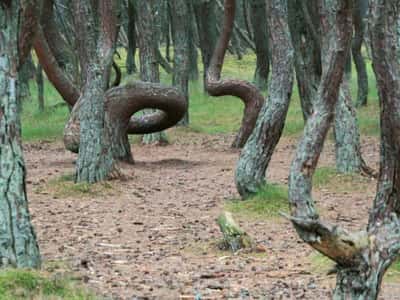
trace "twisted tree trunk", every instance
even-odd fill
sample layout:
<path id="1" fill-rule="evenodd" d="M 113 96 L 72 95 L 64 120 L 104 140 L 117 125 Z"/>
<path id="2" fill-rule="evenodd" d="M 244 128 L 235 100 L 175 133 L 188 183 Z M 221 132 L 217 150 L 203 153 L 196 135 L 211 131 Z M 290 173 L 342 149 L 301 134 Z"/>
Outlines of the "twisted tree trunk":
<path id="1" fill-rule="evenodd" d="M 205 84 L 207 92 L 213 96 L 222 96 L 231 95 L 240 98 L 245 104 L 244 114 L 241 127 L 232 145 L 233 148 L 241 148 L 246 142 L 254 128 L 261 107 L 264 102 L 264 98 L 259 89 L 252 84 L 246 81 L 234 79 L 221 79 L 221 73 L 225 55 L 233 29 L 235 10 L 235 0 L 225 0 L 225 6 L 224 23 L 220 37 L 214 51 L 210 65 L 207 71 Z"/>
<path id="2" fill-rule="evenodd" d="M 377 192 L 366 230 L 350 233 L 336 225 L 330 225 L 322 221 L 316 211 L 314 202 L 311 195 L 313 175 L 328 131 L 332 122 L 337 102 L 347 54 L 350 49 L 352 32 L 352 0 L 337 0 L 327 2 L 322 6 L 321 17 L 325 37 L 329 42 L 324 43 L 325 48 L 324 69 L 316 100 L 315 112 L 308 120 L 303 137 L 298 147 L 291 168 L 289 182 L 289 198 L 292 216 L 290 217 L 300 237 L 317 250 L 337 263 L 337 283 L 334 293 L 333 299 L 354 299 L 373 300 L 377 299 L 383 276 L 385 272 L 398 255 L 400 249 L 399 216 L 400 199 L 398 191 L 400 187 L 399 159 L 400 139 L 398 133 L 400 129 L 400 113 L 398 104 L 400 100 L 399 50 L 396 26 L 400 19 L 400 4 L 387 0 L 371 0 L 371 36 L 374 70 L 378 80 L 378 87 L 381 104 L 381 166 Z"/>
<path id="3" fill-rule="evenodd" d="M 240 195 L 245 198 L 252 194 L 257 192 L 261 185 L 265 184 L 265 173 L 273 153 L 282 133 L 290 101 L 293 85 L 293 50 L 290 38 L 287 15 L 287 2 L 279 0 L 269 0 L 267 3 L 267 19 L 269 28 L 275 28 L 270 33 L 271 56 L 272 62 L 272 76 L 269 91 L 268 99 L 264 104 L 258 117 L 256 126 L 241 152 L 237 166 L 235 179 L 237 188 Z"/>
<path id="4" fill-rule="evenodd" d="M 29 213 L 25 178 L 26 172 L 21 143 L 21 127 L 18 108 L 20 94 L 18 78 L 21 68 L 30 51 L 38 22 L 38 12 L 39 1 L 31 0 L 14 0 L 12 1 L 0 1 L 0 127 L 0 268 L 16 267 L 27 268 L 39 268 L 41 263 L 39 250 Z"/>

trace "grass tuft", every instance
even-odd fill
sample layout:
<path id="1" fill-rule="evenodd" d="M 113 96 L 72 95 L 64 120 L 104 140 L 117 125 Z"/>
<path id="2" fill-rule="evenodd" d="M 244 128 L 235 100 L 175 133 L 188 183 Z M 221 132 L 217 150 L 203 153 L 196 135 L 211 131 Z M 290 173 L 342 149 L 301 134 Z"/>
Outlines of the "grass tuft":
<path id="1" fill-rule="evenodd" d="M 75 174 L 64 174 L 57 178 L 51 180 L 46 184 L 39 187 L 36 191 L 38 193 L 49 193 L 58 198 L 74 197 L 78 198 L 105 195 L 112 193 L 116 193 L 113 187 L 109 182 L 102 182 L 93 184 L 83 183 L 75 183 Z"/>
<path id="2" fill-rule="evenodd" d="M 225 209 L 237 215 L 254 218 L 272 218 L 279 217 L 280 212 L 288 212 L 288 192 L 287 187 L 275 184 L 268 184 L 261 188 L 258 193 L 245 201 L 241 200 L 235 200 L 227 202 L 225 206 Z"/>
<path id="3" fill-rule="evenodd" d="M 52 276 L 50 273 L 29 270 L 17 269 L 8 269 L 0 271 L 0 300 L 21 299 L 39 299 L 43 300 L 52 299 L 79 300 L 86 300 L 97 299 L 91 292 L 87 291 L 71 278 L 66 277 Z"/>

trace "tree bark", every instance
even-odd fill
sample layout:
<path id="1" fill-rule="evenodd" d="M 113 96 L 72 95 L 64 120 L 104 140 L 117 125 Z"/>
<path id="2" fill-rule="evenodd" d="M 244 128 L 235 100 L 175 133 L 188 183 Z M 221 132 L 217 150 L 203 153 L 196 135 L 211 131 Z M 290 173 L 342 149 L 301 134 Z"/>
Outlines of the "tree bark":
<path id="1" fill-rule="evenodd" d="M 173 85 L 179 89 L 185 97 L 187 103 L 187 107 L 189 107 L 189 63 L 190 55 L 189 57 L 190 37 L 190 23 L 189 6 L 187 0 L 172 0 L 170 4 L 171 8 L 172 19 L 171 17 L 173 31 L 174 53 L 174 62 Z M 185 126 L 189 126 L 189 113 L 187 112 L 179 124 Z"/>
<path id="2" fill-rule="evenodd" d="M 199 42 L 203 65 L 203 69 L 204 73 L 203 77 L 205 92 L 206 90 L 206 76 L 210 65 L 214 50 L 215 46 L 217 43 L 218 35 L 216 26 L 217 22 L 216 7 L 216 0 L 192 0 L 192 2 L 196 18 L 197 27 L 197 31 L 199 35 Z"/>
<path id="3" fill-rule="evenodd" d="M 250 8 L 252 23 L 252 27 L 254 31 L 254 41 L 256 49 L 256 68 L 254 78 L 255 85 L 262 90 L 266 90 L 268 85 L 269 67 L 269 59 L 268 29 L 265 21 L 267 18 L 266 5 L 265 0 L 250 0 Z"/>
<path id="4" fill-rule="evenodd" d="M 225 55 L 233 29 L 235 9 L 235 1 L 230 0 L 226 0 L 225 3 L 224 24 L 209 67 L 206 75 L 206 90 L 210 95 L 219 97 L 229 95 L 235 96 L 241 99 L 245 105 L 244 113 L 241 127 L 232 145 L 233 148 L 239 148 L 243 147 L 254 128 L 256 121 L 264 100 L 264 98 L 259 89 L 252 84 L 246 81 L 234 79 L 227 79 L 221 80 L 221 73 Z"/>
<path id="5" fill-rule="evenodd" d="M 74 20 L 77 31 L 79 30 L 81 34 L 78 39 L 78 49 L 81 60 L 81 69 L 84 74 L 85 81 L 82 92 L 78 101 L 81 105 L 79 111 L 74 110 L 73 112 L 78 113 L 80 125 L 80 143 L 79 154 L 76 166 L 76 181 L 92 183 L 105 180 L 110 176 L 115 169 L 115 164 L 111 149 L 111 139 L 105 116 L 104 102 L 105 98 L 104 94 L 109 82 L 111 66 L 115 49 L 115 45 L 118 34 L 118 18 L 120 6 L 119 0 L 111 2 L 106 0 L 99 1 L 97 8 L 93 6 L 86 0 L 74 0 L 75 18 Z"/>
<path id="6" fill-rule="evenodd" d="M 128 39 L 128 45 L 127 62 L 126 60 L 127 68 L 127 73 L 129 74 L 136 73 L 137 69 L 135 61 L 136 51 L 136 43 L 137 39 L 136 32 L 136 22 L 137 16 L 136 11 L 135 4 L 133 0 L 128 0 L 128 7 L 127 5 L 128 13 L 128 26 L 127 24 L 128 30 L 127 29 Z"/>
<path id="7" fill-rule="evenodd" d="M 8 2 L 0 0 L 0 128 L 0 268 L 16 267 L 25 268 L 39 268 L 41 263 L 39 249 L 29 213 L 25 178 L 26 172 L 21 143 L 21 126 L 19 114 L 17 107 L 20 95 L 18 80 L 21 68 L 30 50 L 37 26 L 39 12 L 37 8 L 40 3 L 34 0 L 17 0 Z"/>
<path id="8" fill-rule="evenodd" d="M 138 20 L 137 24 L 138 28 L 138 41 L 140 52 L 140 80 L 147 82 L 159 83 L 160 81 L 159 65 L 157 56 L 158 46 L 159 29 L 156 28 L 156 0 L 147 1 L 143 0 L 137 0 L 137 8 L 140 13 L 138 16 Z M 145 144 L 162 144 L 169 143 L 165 134 L 166 133 L 160 132 L 149 134 L 144 136 L 142 142 Z M 153 113 L 150 111 L 146 113 Z"/>
<path id="9" fill-rule="evenodd" d="M 288 2 L 288 7 L 289 23 L 293 46 L 295 50 L 295 66 L 297 83 L 303 115 L 304 122 L 313 112 L 313 100 L 315 99 L 322 72 L 321 59 L 321 41 L 319 29 L 318 0 L 312 0 L 306 1 L 298 0 L 294 0 Z"/>
<path id="10" fill-rule="evenodd" d="M 36 69 L 36 73 L 35 75 L 38 93 L 38 104 L 39 112 L 44 112 L 45 108 L 44 99 L 44 90 L 43 71 L 41 66 L 38 62 Z"/>
<path id="11" fill-rule="evenodd" d="M 362 46 L 366 30 L 366 19 L 368 7 L 368 0 L 355 0 L 355 3 L 353 12 L 354 34 L 352 45 L 352 53 L 354 60 L 355 65 L 357 72 L 357 81 L 358 85 L 356 106 L 367 106 L 368 90 L 368 76 L 367 71 L 366 64 L 362 55 Z"/>
<path id="12" fill-rule="evenodd" d="M 381 106 L 381 161 L 379 180 L 374 203 L 366 230 L 350 233 L 336 225 L 330 225 L 321 221 L 316 211 L 314 202 L 311 197 L 312 179 L 325 139 L 334 115 L 334 110 L 338 99 L 345 61 L 351 46 L 352 26 L 352 0 L 336 0 L 323 3 L 321 14 L 322 26 L 325 32 L 324 37 L 330 41 L 324 43 L 325 50 L 324 68 L 314 113 L 307 122 L 303 137 L 298 147 L 291 168 L 289 183 L 289 200 L 291 207 L 292 221 L 300 237 L 316 249 L 336 262 L 338 274 L 333 299 L 354 299 L 373 300 L 377 299 L 383 276 L 390 265 L 398 256 L 400 249 L 400 236 L 399 229 L 400 197 L 398 192 L 400 185 L 399 151 L 400 147 L 400 110 L 398 104 L 400 100 L 399 50 L 396 26 L 400 19 L 400 4 L 385 0 L 371 0 L 371 38 L 374 70 L 376 75 Z"/>
<path id="13" fill-rule="evenodd" d="M 265 173 L 275 148 L 282 134 L 289 105 L 293 86 L 293 52 L 288 25 L 287 12 L 287 1 L 269 0 L 267 3 L 267 20 L 269 28 L 275 28 L 270 33 L 271 56 L 272 62 L 272 77 L 269 89 L 268 99 L 264 104 L 257 119 L 257 123 L 250 137 L 241 152 L 237 166 L 235 179 L 237 188 L 240 195 L 244 198 L 257 192 L 261 185 L 265 184 Z"/>

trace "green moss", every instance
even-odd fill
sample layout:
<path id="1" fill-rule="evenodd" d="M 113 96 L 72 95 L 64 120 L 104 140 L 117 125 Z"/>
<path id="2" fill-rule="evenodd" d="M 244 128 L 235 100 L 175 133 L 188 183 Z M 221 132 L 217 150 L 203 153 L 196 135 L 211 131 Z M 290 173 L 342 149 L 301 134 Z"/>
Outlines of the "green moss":
<path id="1" fill-rule="evenodd" d="M 0 271 L 0 300 L 23 299 L 55 299 L 78 300 L 87 300 L 96 299 L 93 293 L 86 290 L 75 281 L 67 277 L 53 277 L 50 273 L 27 270 L 19 270 L 4 270 Z"/>
<path id="2" fill-rule="evenodd" d="M 238 200 L 228 201 L 225 205 L 225 209 L 237 215 L 253 218 L 270 218 L 279 217 L 281 212 L 288 212 L 288 194 L 287 187 L 275 184 L 268 184 L 260 189 L 257 194 L 244 201 L 242 200 Z"/>

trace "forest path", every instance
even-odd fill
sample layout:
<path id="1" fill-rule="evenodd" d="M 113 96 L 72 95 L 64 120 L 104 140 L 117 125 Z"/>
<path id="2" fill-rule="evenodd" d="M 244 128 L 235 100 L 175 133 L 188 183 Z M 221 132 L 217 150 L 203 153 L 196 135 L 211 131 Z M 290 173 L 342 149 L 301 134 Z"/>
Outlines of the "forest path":
<path id="1" fill-rule="evenodd" d="M 65 151 L 61 143 L 37 143 L 24 145 L 28 172 L 28 195 L 32 214 L 44 262 L 65 262 L 82 275 L 84 280 L 97 292 L 114 299 L 194 299 L 195 294 L 201 294 L 201 299 L 328 299 L 335 280 L 335 275 L 326 276 L 330 264 L 322 259 L 308 246 L 299 240 L 291 224 L 283 218 L 266 219 L 238 217 L 239 223 L 266 249 L 265 253 L 235 255 L 217 250 L 215 245 L 221 236 L 215 220 L 223 208 L 226 200 L 238 198 L 233 179 L 238 152 L 230 149 L 231 136 L 212 136 L 186 132 L 170 146 L 164 147 L 133 145 L 133 151 L 136 165 L 122 165 L 123 172 L 130 178 L 124 181 L 117 180 L 91 187 L 80 185 L 74 188 L 66 175 L 73 173 L 75 155 Z M 358 177 L 349 183 L 342 179 L 335 180 L 314 191 L 322 215 L 349 228 L 360 228 L 366 224 L 368 210 L 372 203 L 376 181 Z M 274 154 L 268 173 L 269 182 L 286 184 L 290 165 L 297 141 L 293 138 L 283 138 Z M 376 170 L 378 161 L 378 141 L 374 139 L 363 140 L 363 151 L 366 159 Z M 391 300 L 400 299 L 400 279 L 391 278 L 385 281 L 381 298 Z M 334 156 L 332 144 L 328 141 L 320 160 L 320 166 L 333 166 Z"/>

